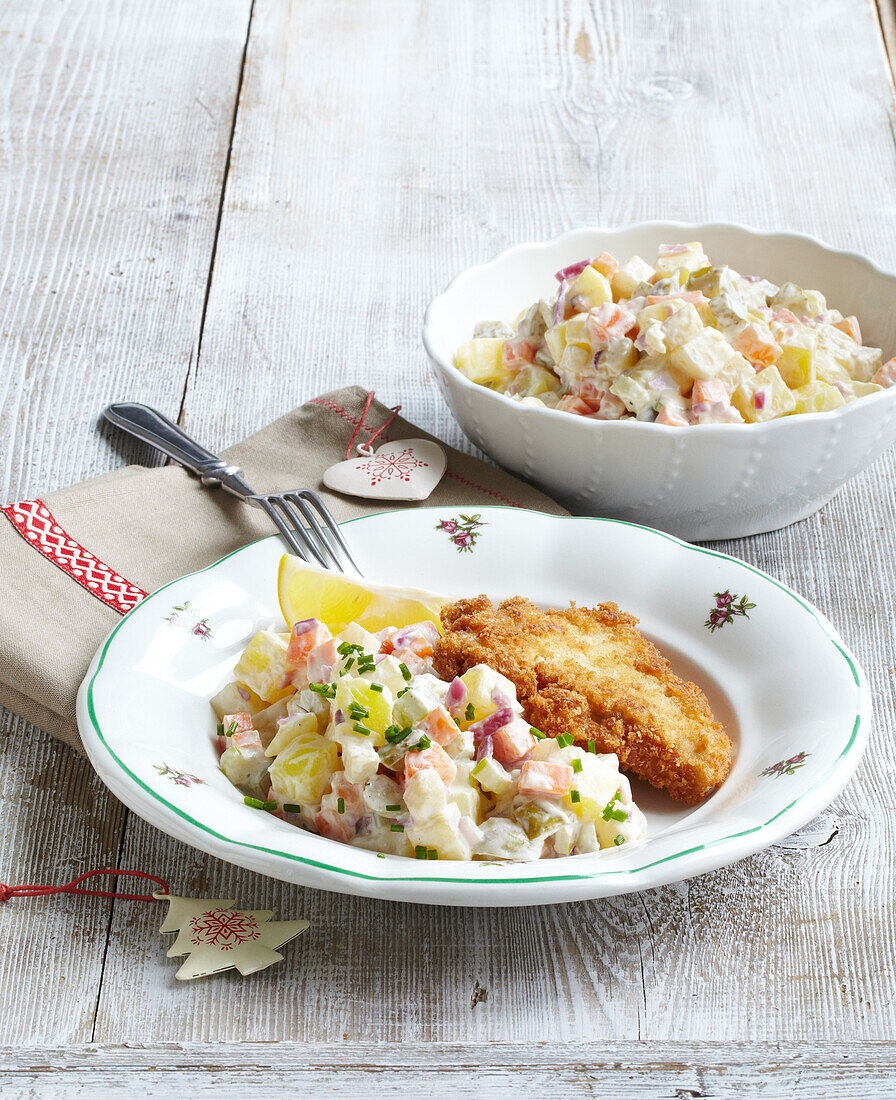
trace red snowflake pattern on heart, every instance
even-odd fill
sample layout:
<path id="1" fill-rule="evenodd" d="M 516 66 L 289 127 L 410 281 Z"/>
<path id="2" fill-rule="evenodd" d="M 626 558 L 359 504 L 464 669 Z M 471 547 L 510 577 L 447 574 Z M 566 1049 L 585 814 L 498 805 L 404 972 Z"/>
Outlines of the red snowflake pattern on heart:
<path id="1" fill-rule="evenodd" d="M 258 922 L 249 913 L 220 909 L 207 911 L 189 921 L 192 932 L 191 941 L 194 945 L 211 944 L 225 951 L 246 942 L 259 938 L 260 932 Z"/>
<path id="2" fill-rule="evenodd" d="M 428 467 L 429 464 L 416 457 L 412 448 L 406 448 L 399 452 L 379 453 L 373 456 L 366 462 L 358 465 L 357 469 L 370 475 L 372 487 L 382 482 L 396 479 L 408 482 L 412 470 L 422 467 Z"/>

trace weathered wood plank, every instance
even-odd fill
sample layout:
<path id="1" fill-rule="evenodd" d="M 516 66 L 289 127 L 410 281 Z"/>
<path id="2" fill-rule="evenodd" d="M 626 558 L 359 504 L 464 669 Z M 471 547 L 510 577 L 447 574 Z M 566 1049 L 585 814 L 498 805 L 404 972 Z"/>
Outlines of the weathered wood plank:
<path id="1" fill-rule="evenodd" d="M 612 1093 L 630 1100 L 654 1100 L 658 1097 L 702 1097 L 723 1100 L 762 1094 L 805 1100 L 868 1097 L 883 1100 L 896 1096 L 896 1047 L 890 1043 L 823 1044 L 569 1043 L 561 1047 L 545 1044 L 338 1044 L 265 1043 L 175 1044 L 148 1047 L 95 1045 L 64 1049 L 0 1048 L 0 1078 L 6 1087 L 29 1094 L 97 1098 L 138 1094 L 149 1097 L 178 1095 L 221 1096 L 221 1090 L 256 1089 L 271 1097 L 357 1095 L 376 1100 L 401 1094 L 467 1097 L 518 1095 L 524 1090 L 543 1097 L 574 1095 L 600 1098 Z"/>
<path id="2" fill-rule="evenodd" d="M 249 0 L 196 3 L 169 0 L 150 6 L 107 0 L 63 4 L 22 0 L 0 6 L 0 258 L 0 499 L 34 495 L 137 458 L 148 459 L 147 451 L 125 445 L 119 453 L 95 429 L 98 414 L 109 401 L 123 396 L 142 397 L 176 412 L 191 356 L 195 354 L 249 10 Z M 88 763 L 8 714 L 0 727 L 0 877 L 6 882 L 61 882 L 91 867 L 115 864 L 125 812 L 96 779 Z M 0 1035 L 5 1043 L 90 1040 L 106 944 L 110 903 L 99 899 L 59 898 L 11 901 L 0 908 Z"/>

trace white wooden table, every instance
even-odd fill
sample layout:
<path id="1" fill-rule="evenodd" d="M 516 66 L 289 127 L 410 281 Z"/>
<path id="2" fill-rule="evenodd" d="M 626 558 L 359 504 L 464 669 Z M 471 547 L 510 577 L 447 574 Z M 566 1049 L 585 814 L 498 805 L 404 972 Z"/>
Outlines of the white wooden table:
<path id="1" fill-rule="evenodd" d="M 159 405 L 211 444 L 232 442 L 325 387 L 364 381 L 418 422 L 459 446 L 462 439 L 428 378 L 419 333 L 425 303 L 455 272 L 519 240 L 545 238 L 574 226 L 649 218 L 726 219 L 809 232 L 896 268 L 894 97 L 885 44 L 893 13 L 866 0 L 590 0 L 37 0 L 0 0 L 0 490 L 4 502 L 36 495 L 150 454 L 117 446 L 96 425 L 107 402 L 128 397 Z M 116 864 L 161 871 L 184 893 L 228 897 L 312 921 L 312 931 L 285 950 L 286 962 L 255 976 L 177 984 L 151 906 L 61 897 L 0 905 L 0 1078 L 6 1095 L 244 1095 L 252 1086 L 268 1095 L 489 1095 L 526 1086 L 548 1096 L 896 1096 L 896 1029 L 894 587 L 896 461 L 892 452 L 806 523 L 724 547 L 795 585 L 835 622 L 870 673 L 878 723 L 857 778 L 821 818 L 784 844 L 700 879 L 618 899 L 519 911 L 416 908 L 319 893 L 255 877 L 168 839 L 127 812 L 100 784 L 87 762 L 9 714 L 0 725 L 0 881 L 62 881 L 89 867 Z"/>

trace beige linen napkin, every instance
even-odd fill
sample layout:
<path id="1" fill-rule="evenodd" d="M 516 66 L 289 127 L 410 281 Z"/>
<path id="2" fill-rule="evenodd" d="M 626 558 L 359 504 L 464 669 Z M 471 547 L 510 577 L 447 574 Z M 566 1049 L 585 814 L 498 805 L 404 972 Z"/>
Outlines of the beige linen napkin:
<path id="1" fill-rule="evenodd" d="M 49 533 L 67 536 L 134 585 L 149 592 L 175 578 L 208 565 L 241 546 L 272 532 L 267 517 L 226 493 L 207 489 L 178 465 L 153 468 L 127 467 L 41 498 L 56 524 Z M 75 697 L 93 653 L 121 616 L 27 542 L 28 531 L 0 518 L 0 703 L 82 752 L 75 719 Z M 244 470 L 248 483 L 261 492 L 307 487 L 320 490 L 337 520 L 409 505 L 353 499 L 321 489 L 320 478 L 325 468 L 342 459 L 367 404 L 368 390 L 351 387 L 315 398 L 221 454 Z M 448 507 L 504 504 L 566 515 L 555 502 L 513 476 L 449 447 L 446 475 L 425 504 Z M 357 440 L 363 442 L 389 420 L 392 410 L 373 400 Z M 398 416 L 375 444 L 407 437 L 434 438 Z"/>

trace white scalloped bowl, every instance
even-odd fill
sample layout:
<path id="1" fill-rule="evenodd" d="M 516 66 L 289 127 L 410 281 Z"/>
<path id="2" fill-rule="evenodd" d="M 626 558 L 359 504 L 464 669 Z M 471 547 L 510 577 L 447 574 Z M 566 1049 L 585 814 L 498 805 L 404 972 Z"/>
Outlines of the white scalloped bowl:
<path id="1" fill-rule="evenodd" d="M 852 402 L 832 412 L 792 416 L 758 425 L 704 425 L 684 429 L 634 421 L 594 421 L 557 411 L 526 406 L 468 380 L 452 365 L 456 348 L 471 337 L 475 322 L 484 319 L 510 320 L 533 301 L 550 295 L 556 286 L 553 273 L 567 264 L 606 250 L 624 260 L 635 254 L 653 258 L 660 243 L 701 240 L 712 261 L 780 283 L 788 280 L 822 291 L 831 306 L 859 317 L 864 343 L 883 348 L 885 359 L 896 352 L 896 278 L 857 254 L 835 250 L 808 236 L 752 230 L 739 225 L 650 222 L 619 229 L 580 229 L 543 243 L 526 243 L 507 250 L 491 262 L 464 270 L 427 308 L 423 337 L 440 389 L 467 437 L 497 462 L 537 484 L 575 513 L 608 517 L 646 524 L 692 541 L 740 537 L 775 529 L 805 518 L 829 501 L 845 482 L 881 455 L 896 439 L 896 387 Z"/>

